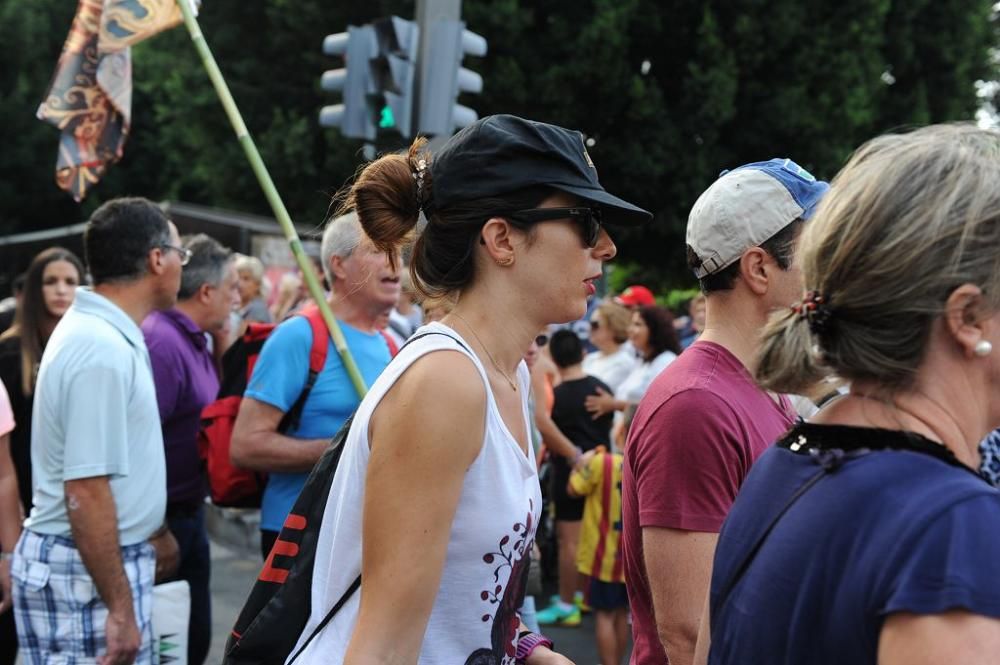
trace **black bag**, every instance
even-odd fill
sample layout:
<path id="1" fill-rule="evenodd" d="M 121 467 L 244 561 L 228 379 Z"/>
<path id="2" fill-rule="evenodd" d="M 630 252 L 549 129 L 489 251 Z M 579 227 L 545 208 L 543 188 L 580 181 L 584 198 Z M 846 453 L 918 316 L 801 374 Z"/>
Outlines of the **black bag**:
<path id="1" fill-rule="evenodd" d="M 330 490 L 354 417 L 353 413 L 335 436 L 313 469 L 294 504 L 227 640 L 223 665 L 283 665 L 292 652 L 312 612 L 311 604 L 313 573 L 317 543 Z M 360 586 L 360 574 L 325 616 L 290 660 L 295 660 Z M 450 335 L 438 332 L 427 332 L 412 337 L 407 344 L 429 335 L 438 334 L 451 338 L 464 348 L 464 344 Z"/>
<path id="2" fill-rule="evenodd" d="M 282 665 L 294 648 L 311 614 L 311 596 L 316 547 L 329 493 L 353 419 L 353 414 L 341 428 L 310 474 L 301 492 L 296 500 L 228 638 L 223 665 Z M 309 642 L 320 631 L 360 585 L 360 575 L 310 637 Z"/>

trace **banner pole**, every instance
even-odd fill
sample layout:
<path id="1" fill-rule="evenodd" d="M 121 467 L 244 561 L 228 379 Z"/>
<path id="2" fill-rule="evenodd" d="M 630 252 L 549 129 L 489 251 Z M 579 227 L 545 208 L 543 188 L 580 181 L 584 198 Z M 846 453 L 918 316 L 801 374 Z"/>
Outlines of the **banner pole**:
<path id="1" fill-rule="evenodd" d="M 290 248 L 304 278 L 309 292 L 319 308 L 335 347 L 359 396 L 363 397 L 367 391 L 367 386 L 349 349 L 343 334 L 325 299 L 325 295 L 312 266 L 306 255 L 297 232 L 243 119 L 231 93 L 201 31 L 189 0 L 177 0 L 190 36 L 255 175 L 289 244 Z"/>

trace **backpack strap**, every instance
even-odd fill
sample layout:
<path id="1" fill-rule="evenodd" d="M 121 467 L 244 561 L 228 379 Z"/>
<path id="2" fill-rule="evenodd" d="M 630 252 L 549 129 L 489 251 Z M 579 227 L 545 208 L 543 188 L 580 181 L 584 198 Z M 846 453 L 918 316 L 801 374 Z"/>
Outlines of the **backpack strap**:
<path id="1" fill-rule="evenodd" d="M 299 657 L 318 634 L 323 630 L 355 592 L 359 589 L 361 582 L 360 573 L 356 578 L 310 634 L 295 654 L 287 661 L 289 665 Z M 400 351 L 411 343 L 431 335 L 442 335 L 450 338 L 466 350 L 471 352 L 463 342 L 454 336 L 443 332 L 435 331 L 429 331 L 412 337 L 401 347 Z"/>
<path id="2" fill-rule="evenodd" d="M 281 420 L 277 432 L 282 433 L 298 427 L 305 404 L 325 364 L 328 351 L 329 332 L 318 307 L 313 306 L 303 310 L 295 315 L 305 317 L 310 325 L 312 333 L 312 342 L 309 358 L 309 369 L 306 382 L 297 400 Z"/>

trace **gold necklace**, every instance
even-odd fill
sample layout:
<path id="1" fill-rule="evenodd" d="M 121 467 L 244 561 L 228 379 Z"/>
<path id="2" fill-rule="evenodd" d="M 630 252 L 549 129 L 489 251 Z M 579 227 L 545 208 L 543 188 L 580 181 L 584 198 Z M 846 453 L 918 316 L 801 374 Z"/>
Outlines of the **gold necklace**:
<path id="1" fill-rule="evenodd" d="M 466 325 L 477 341 L 484 350 L 488 356 L 496 370 L 500 373 L 514 391 L 517 392 L 517 388 L 516 384 L 502 368 L 497 362 L 488 348 L 482 341 L 472 326 L 457 312 L 453 311 L 451 313 L 462 321 Z"/>

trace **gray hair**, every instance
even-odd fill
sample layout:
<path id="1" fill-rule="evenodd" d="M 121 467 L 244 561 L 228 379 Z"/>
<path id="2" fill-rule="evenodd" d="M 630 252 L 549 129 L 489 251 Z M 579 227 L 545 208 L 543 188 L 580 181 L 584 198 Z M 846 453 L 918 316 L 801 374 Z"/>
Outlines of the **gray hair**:
<path id="1" fill-rule="evenodd" d="M 178 300 L 185 300 L 193 297 L 202 286 L 206 284 L 217 286 L 222 282 L 227 267 L 232 259 L 232 252 L 215 240 L 204 234 L 200 234 L 185 238 L 182 245 L 193 253 L 188 264 L 183 268 L 178 296 Z"/>
<path id="2" fill-rule="evenodd" d="M 260 285 L 262 283 L 265 271 L 263 263 L 257 257 L 244 255 L 241 254 L 236 256 L 234 265 L 238 273 L 243 274 L 250 274 L 254 280 Z"/>
<path id="3" fill-rule="evenodd" d="M 249 274 L 257 284 L 261 296 L 266 299 L 269 295 L 271 286 L 269 281 L 265 276 L 265 268 L 259 257 L 237 254 L 234 262 L 235 268 L 238 274 Z"/>
<path id="4" fill-rule="evenodd" d="M 363 235 L 362 229 L 357 213 L 351 212 L 330 220 L 327 224 L 322 237 L 321 250 L 322 267 L 328 283 L 333 290 L 335 278 L 330 266 L 332 257 L 348 258 L 360 245 Z"/>
<path id="5" fill-rule="evenodd" d="M 971 282 L 983 289 L 986 311 L 997 311 L 1000 300 L 1000 133 L 966 124 L 928 126 L 906 134 L 890 134 L 873 139 L 858 149 L 834 180 L 814 219 L 805 225 L 800 248 L 805 288 L 822 298 L 820 319 L 788 311 L 773 318 L 764 334 L 756 376 L 763 386 L 777 391 L 800 393 L 829 370 L 848 380 L 872 382 L 878 391 L 889 394 L 910 388 L 923 359 L 934 321 L 943 314 L 946 301 L 957 286 Z"/>

